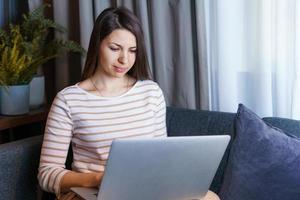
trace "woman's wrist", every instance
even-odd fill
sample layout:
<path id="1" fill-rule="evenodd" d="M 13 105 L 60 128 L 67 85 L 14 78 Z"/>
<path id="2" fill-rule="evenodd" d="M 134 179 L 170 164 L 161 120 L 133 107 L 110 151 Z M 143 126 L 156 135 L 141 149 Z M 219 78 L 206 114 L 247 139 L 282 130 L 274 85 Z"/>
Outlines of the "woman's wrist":
<path id="1" fill-rule="evenodd" d="M 86 187 L 99 187 L 100 183 L 102 179 L 103 173 L 88 173 L 84 175 L 84 179 L 82 183 L 83 185 L 81 186 Z"/>
<path id="2" fill-rule="evenodd" d="M 103 173 L 92 173 L 93 179 L 92 177 L 93 181 L 93 186 L 91 187 L 99 187 L 101 181 L 103 176 Z"/>

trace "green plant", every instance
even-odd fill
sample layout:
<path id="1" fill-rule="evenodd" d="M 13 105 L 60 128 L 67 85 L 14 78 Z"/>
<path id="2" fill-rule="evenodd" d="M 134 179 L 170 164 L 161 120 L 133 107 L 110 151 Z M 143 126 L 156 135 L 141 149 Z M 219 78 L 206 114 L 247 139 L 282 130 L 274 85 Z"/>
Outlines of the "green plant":
<path id="1" fill-rule="evenodd" d="M 65 28 L 49 19 L 45 18 L 43 14 L 45 7 L 50 5 L 46 4 L 23 16 L 23 20 L 21 24 L 13 25 L 11 23 L 7 31 L 0 29 L 0 85 L 4 86 L 11 85 L 17 85 L 28 84 L 36 73 L 39 66 L 54 58 L 61 56 L 64 52 L 73 51 L 71 52 L 85 53 L 84 49 L 80 45 L 73 41 L 66 41 L 49 37 L 51 29 L 56 31 L 65 32 Z"/>

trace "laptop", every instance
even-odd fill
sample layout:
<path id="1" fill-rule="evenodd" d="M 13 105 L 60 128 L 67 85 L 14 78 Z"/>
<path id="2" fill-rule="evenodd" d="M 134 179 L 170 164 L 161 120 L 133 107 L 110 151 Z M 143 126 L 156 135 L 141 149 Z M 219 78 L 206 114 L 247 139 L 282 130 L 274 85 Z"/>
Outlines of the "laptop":
<path id="1" fill-rule="evenodd" d="M 197 136 L 175 137 L 144 139 L 123 139 L 115 140 L 112 144 L 104 175 L 101 184 L 100 189 L 75 187 L 70 189 L 79 195 L 81 198 L 89 200 L 136 200 L 140 199 L 147 200 L 198 200 L 205 196 L 208 190 L 222 158 L 230 139 L 229 135 L 220 135 L 216 136 Z"/>

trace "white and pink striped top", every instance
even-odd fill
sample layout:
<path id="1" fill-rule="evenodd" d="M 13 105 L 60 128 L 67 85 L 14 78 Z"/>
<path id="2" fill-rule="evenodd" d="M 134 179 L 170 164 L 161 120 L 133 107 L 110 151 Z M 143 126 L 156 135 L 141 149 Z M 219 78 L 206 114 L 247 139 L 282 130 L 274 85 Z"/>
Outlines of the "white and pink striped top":
<path id="1" fill-rule="evenodd" d="M 72 170 L 79 172 L 95 172 L 104 171 L 106 162 L 111 144 L 114 139 L 118 138 L 159 137 L 166 137 L 166 106 L 163 94 L 158 85 L 154 82 L 149 80 L 137 81 L 133 87 L 125 93 L 117 97 L 101 97 L 90 93 L 80 88 L 77 84 L 66 88 L 58 93 L 52 104 L 48 117 L 44 135 L 44 139 L 42 147 L 38 177 L 41 187 L 47 191 L 59 194 L 59 187 L 62 176 L 69 170 L 64 168 L 70 142 L 73 149 L 73 157 Z"/>

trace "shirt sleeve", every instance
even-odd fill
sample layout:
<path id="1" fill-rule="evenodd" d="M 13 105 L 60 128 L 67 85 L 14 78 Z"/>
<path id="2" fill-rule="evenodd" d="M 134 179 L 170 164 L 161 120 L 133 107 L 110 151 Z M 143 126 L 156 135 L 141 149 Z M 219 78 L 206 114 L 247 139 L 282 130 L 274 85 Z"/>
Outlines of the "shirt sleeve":
<path id="1" fill-rule="evenodd" d="M 155 137 L 167 137 L 166 122 L 166 104 L 162 90 L 158 87 L 158 95 L 156 104 L 155 117 Z"/>
<path id="2" fill-rule="evenodd" d="M 65 169 L 65 163 L 68 152 L 69 147 L 72 136 L 73 123 L 71 117 L 70 110 L 62 93 L 61 92 L 57 94 L 54 100 L 48 115 L 44 135 L 43 143 L 41 151 L 40 161 L 38 173 L 38 178 L 40 186 L 46 191 L 55 193 L 58 197 L 60 193 L 60 183 L 63 176 L 68 170 Z"/>

